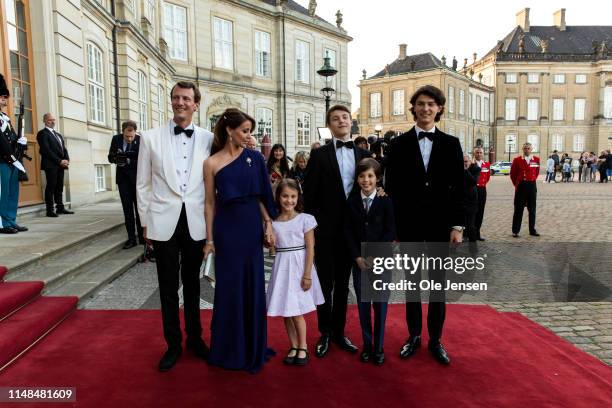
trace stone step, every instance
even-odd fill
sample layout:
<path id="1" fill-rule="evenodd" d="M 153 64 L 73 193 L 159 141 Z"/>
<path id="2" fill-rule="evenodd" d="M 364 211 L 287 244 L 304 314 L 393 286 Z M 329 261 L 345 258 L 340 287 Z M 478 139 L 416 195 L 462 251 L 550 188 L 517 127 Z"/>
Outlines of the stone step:
<path id="1" fill-rule="evenodd" d="M 44 294 L 54 296 L 78 296 L 80 304 L 86 301 L 97 292 L 138 262 L 138 260 L 143 253 L 143 246 L 138 246 L 128 250 L 116 249 L 98 258 L 86 266 L 81 268 L 78 274 L 73 275 L 71 279 L 65 280 L 60 284 L 50 289 L 45 289 Z"/>
<path id="2" fill-rule="evenodd" d="M 64 283 L 73 279 L 78 275 L 86 271 L 93 265 L 99 265 L 102 258 L 109 254 L 113 254 L 120 250 L 125 240 L 125 230 L 121 224 L 96 235 L 88 237 L 78 242 L 72 242 L 52 253 L 44 254 L 38 259 L 8 270 L 7 281 L 42 281 L 45 285 L 44 293 L 48 293 Z"/>

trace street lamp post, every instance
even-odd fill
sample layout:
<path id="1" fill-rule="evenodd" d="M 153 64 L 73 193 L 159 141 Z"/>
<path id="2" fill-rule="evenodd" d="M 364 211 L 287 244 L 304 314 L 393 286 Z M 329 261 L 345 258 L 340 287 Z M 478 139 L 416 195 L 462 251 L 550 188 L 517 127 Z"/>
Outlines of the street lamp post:
<path id="1" fill-rule="evenodd" d="M 337 70 L 331 65 L 330 60 L 328 53 L 326 53 L 326 57 L 324 57 L 324 63 L 321 69 L 318 70 L 317 73 L 325 78 L 325 87 L 320 90 L 322 95 L 325 97 L 326 108 L 326 112 L 329 110 L 331 98 L 335 92 L 335 89 L 331 87 L 331 78 L 337 74 Z"/>
<path id="2" fill-rule="evenodd" d="M 507 140 L 508 146 L 508 162 L 511 162 L 511 152 L 512 148 L 511 141 L 512 143 L 512 138 L 508 138 Z"/>

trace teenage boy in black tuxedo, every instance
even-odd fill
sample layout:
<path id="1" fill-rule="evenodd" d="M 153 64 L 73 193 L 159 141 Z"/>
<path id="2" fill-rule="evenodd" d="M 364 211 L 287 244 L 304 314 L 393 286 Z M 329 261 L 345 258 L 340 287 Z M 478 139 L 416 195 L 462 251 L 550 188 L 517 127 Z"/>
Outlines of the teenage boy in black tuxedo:
<path id="1" fill-rule="evenodd" d="M 374 276 L 379 279 L 378 275 L 373 275 L 363 256 L 361 246 L 361 242 L 392 242 L 395 238 L 395 223 L 392 202 L 388 196 L 378 196 L 376 191 L 377 181 L 382 178 L 382 170 L 380 165 L 375 159 L 365 158 L 357 165 L 357 181 L 361 190 L 360 194 L 349 197 L 348 202 L 348 210 L 345 216 L 345 237 L 348 244 L 351 258 L 354 262 L 353 269 L 353 280 L 357 301 L 363 340 L 363 350 L 360 357 L 363 362 L 373 361 L 377 366 L 384 363 L 384 332 L 387 309 L 387 301 L 371 301 L 362 299 L 362 285 L 372 285 L 372 280 L 367 279 Z M 374 309 L 374 338 L 372 334 L 371 309 Z M 364 293 L 373 293 L 372 290 L 364 289 Z M 384 297 L 388 298 L 388 292 Z"/>
<path id="2" fill-rule="evenodd" d="M 137 208 L 136 195 L 136 184 L 137 168 L 140 140 L 140 136 L 136 134 L 137 128 L 137 124 L 133 121 L 129 120 L 122 123 L 122 134 L 116 135 L 112 139 L 109 151 L 108 158 L 109 162 L 117 164 L 116 171 L 116 182 L 118 186 L 121 201 L 124 214 L 125 223 L 128 235 L 128 239 L 122 249 L 130 249 L 137 245 L 135 232 L 137 231 L 139 244 L 144 244 L 143 232 Z"/>
<path id="3" fill-rule="evenodd" d="M 344 214 L 347 209 L 347 197 L 360 194 L 355 173 L 357 163 L 362 159 L 370 156 L 370 152 L 355 147 L 350 138 L 352 122 L 350 111 L 346 106 L 336 105 L 330 108 L 326 115 L 326 123 L 333 136 L 331 142 L 311 152 L 311 156 L 308 162 L 303 186 L 305 205 L 305 212 L 315 216 L 318 226 L 315 232 L 315 262 L 325 300 L 324 304 L 317 307 L 318 326 L 321 336 L 316 346 L 315 355 L 319 358 L 328 353 L 330 340 L 345 350 L 354 353 L 359 350 L 344 334 L 351 267 L 351 259 L 344 239 L 343 226 Z"/>
<path id="4" fill-rule="evenodd" d="M 412 113 L 416 122 L 414 127 L 392 141 L 387 158 L 385 189 L 392 199 L 395 212 L 397 238 L 402 242 L 451 243 L 461 243 L 465 220 L 463 204 L 464 198 L 464 180 L 463 153 L 458 139 L 439 130 L 435 126 L 444 112 L 445 97 L 440 89 L 428 85 L 418 89 L 410 100 Z M 450 362 L 449 356 L 440 342 L 445 315 L 445 296 L 443 291 L 431 292 L 428 313 L 429 350 L 436 359 L 445 365 Z M 406 303 L 406 316 L 410 337 L 400 351 L 401 358 L 407 358 L 413 355 L 421 343 L 422 317 L 420 300 Z M 429 270 L 429 278 L 444 285 L 445 275 L 444 270 Z M 435 301 L 430 301 L 433 294 Z"/>

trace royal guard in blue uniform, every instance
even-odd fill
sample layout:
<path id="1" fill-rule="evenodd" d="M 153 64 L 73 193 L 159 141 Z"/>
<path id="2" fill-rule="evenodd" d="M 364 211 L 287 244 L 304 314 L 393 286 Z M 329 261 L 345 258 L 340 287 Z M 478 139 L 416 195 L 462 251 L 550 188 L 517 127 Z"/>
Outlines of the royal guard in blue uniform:
<path id="1" fill-rule="evenodd" d="M 515 187 L 514 208 L 514 212 L 512 226 L 512 233 L 515 238 L 519 236 L 524 208 L 527 207 L 529 214 L 529 234 L 533 236 L 539 236 L 535 228 L 536 212 L 536 199 L 537 195 L 536 180 L 540 171 L 540 161 L 539 157 L 531 155 L 532 147 L 530 143 L 523 144 L 523 155 L 515 158 L 512 163 L 510 175 L 512 182 Z"/>
<path id="2" fill-rule="evenodd" d="M 22 164 L 17 158 L 18 145 L 27 146 L 27 139 L 23 136 L 19 138 L 5 111 L 8 106 L 8 100 L 10 93 L 4 78 L 0 73 L 0 214 L 1 224 L 0 233 L 11 234 L 28 230 L 26 227 L 18 225 L 16 222 L 19 192 L 19 171 L 26 173 Z"/>
<path id="3" fill-rule="evenodd" d="M 476 214 L 475 222 L 476 238 L 480 241 L 484 241 L 481 235 L 481 228 L 483 220 L 487 197 L 487 191 L 486 186 L 490 180 L 491 175 L 490 168 L 490 162 L 484 160 L 484 149 L 478 145 L 473 152 L 474 163 L 481 169 L 476 188 L 477 188 L 477 192 L 478 208 Z"/>

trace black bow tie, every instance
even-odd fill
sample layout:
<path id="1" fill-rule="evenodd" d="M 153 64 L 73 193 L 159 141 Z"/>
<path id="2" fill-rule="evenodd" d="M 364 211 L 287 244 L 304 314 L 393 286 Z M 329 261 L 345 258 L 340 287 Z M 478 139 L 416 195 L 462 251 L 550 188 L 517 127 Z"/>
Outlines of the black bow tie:
<path id="1" fill-rule="evenodd" d="M 181 134 L 182 133 L 186 133 L 184 134 L 188 137 L 192 137 L 194 130 L 195 129 L 184 129 L 178 125 L 174 127 L 174 134 L 177 135 Z"/>
<path id="2" fill-rule="evenodd" d="M 426 137 L 430 140 L 433 141 L 435 134 L 434 132 L 429 132 L 421 131 L 418 135 L 418 139 L 420 140 Z"/>
<path id="3" fill-rule="evenodd" d="M 336 140 L 336 148 L 347 147 L 345 148 L 353 149 L 354 147 L 354 143 L 355 142 L 351 141 L 344 142 L 340 140 Z"/>

